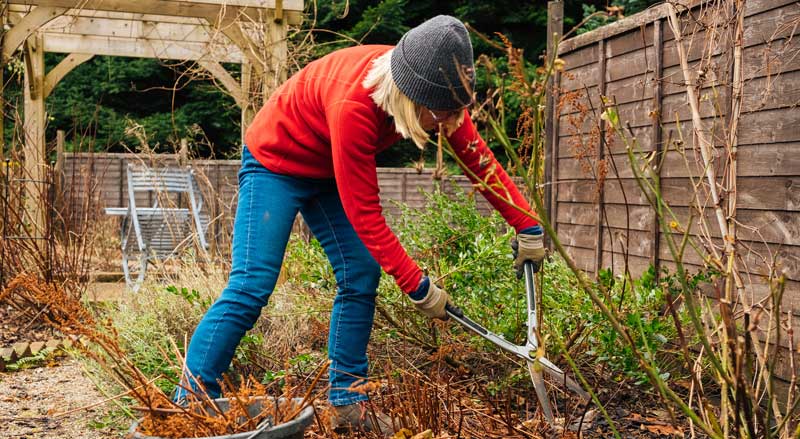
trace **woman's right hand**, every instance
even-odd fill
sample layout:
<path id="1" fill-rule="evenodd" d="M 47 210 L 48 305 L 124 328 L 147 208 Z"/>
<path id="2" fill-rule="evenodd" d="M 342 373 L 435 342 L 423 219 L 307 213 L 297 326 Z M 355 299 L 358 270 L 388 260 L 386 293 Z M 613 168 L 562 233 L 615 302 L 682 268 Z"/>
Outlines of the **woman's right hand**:
<path id="1" fill-rule="evenodd" d="M 409 298 L 420 312 L 430 318 L 434 319 L 447 320 L 448 318 L 445 307 L 450 301 L 449 295 L 445 291 L 434 284 L 427 276 L 423 276 L 420 282 L 417 291 L 412 295 L 423 298 L 416 300 L 410 295 Z"/>

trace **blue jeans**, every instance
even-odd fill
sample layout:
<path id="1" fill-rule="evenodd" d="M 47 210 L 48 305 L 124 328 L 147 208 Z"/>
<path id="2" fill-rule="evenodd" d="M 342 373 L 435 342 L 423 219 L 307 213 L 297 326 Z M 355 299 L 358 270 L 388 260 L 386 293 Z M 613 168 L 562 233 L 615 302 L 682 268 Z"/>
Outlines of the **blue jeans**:
<path id="1" fill-rule="evenodd" d="M 186 354 L 186 364 L 191 374 L 202 381 L 211 397 L 219 396 L 220 387 L 217 381 L 229 367 L 236 347 L 245 333 L 252 328 L 275 287 L 293 222 L 298 210 L 324 249 L 333 268 L 338 287 L 331 314 L 328 347 L 330 363 L 330 401 L 334 406 L 345 405 L 367 399 L 365 395 L 346 391 L 355 380 L 367 377 L 368 367 L 366 349 L 374 319 L 375 300 L 381 269 L 355 232 L 345 214 L 333 179 L 318 179 L 300 178 L 273 173 L 260 164 L 245 147 L 242 156 L 242 166 L 239 172 L 239 197 L 233 233 L 232 268 L 227 286 L 202 319 L 192 338 Z"/>

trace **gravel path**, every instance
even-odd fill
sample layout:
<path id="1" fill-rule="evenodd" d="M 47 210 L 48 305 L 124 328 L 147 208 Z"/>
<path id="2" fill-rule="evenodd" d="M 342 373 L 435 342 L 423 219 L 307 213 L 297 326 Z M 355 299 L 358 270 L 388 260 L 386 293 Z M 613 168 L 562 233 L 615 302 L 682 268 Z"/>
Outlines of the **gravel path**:
<path id="1" fill-rule="evenodd" d="M 10 373 L 0 373 L 0 433 L 0 438 L 17 439 L 53 439 L 76 438 L 86 439 L 119 438 L 120 434 L 116 432 L 105 432 L 89 427 L 89 421 L 102 414 L 104 407 L 77 411 L 64 416 L 58 414 L 93 404 L 103 399 L 88 379 L 82 375 L 81 369 L 74 360 L 65 360 L 53 367 L 43 367 Z"/>

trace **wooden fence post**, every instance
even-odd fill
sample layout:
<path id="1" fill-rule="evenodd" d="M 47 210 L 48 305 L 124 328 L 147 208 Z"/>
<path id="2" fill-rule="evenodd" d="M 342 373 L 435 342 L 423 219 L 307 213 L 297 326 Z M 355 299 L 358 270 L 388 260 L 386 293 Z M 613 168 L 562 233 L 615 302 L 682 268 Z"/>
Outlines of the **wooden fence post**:
<path id="1" fill-rule="evenodd" d="M 544 206 L 547 212 L 538 212 L 539 215 L 546 215 L 555 230 L 557 221 L 557 187 L 555 183 L 557 173 L 558 135 L 557 129 L 558 115 L 556 108 L 558 101 L 560 72 L 554 72 L 554 76 L 551 76 L 548 80 L 546 91 L 544 161 Z M 550 63 L 557 55 L 557 44 L 563 34 L 563 1 L 549 1 L 548 6 L 547 38 L 546 59 Z M 546 236 L 546 245 L 550 247 L 550 237 Z"/>
<path id="2" fill-rule="evenodd" d="M 56 171 L 63 172 L 64 166 L 64 158 L 65 136 L 65 132 L 62 130 L 57 130 L 56 143 Z"/>
<path id="3" fill-rule="evenodd" d="M 177 157 L 178 167 L 183 168 L 188 165 L 188 140 L 185 138 L 180 138 L 180 145 Z M 177 196 L 177 207 L 184 207 L 188 201 L 188 200 L 181 192 Z"/>
<path id="4" fill-rule="evenodd" d="M 55 206 L 51 206 L 51 209 L 57 206 L 60 208 L 63 201 L 63 178 L 64 162 L 65 132 L 62 130 L 57 130 L 56 143 L 56 160 L 53 178 L 55 198 Z"/>
<path id="5" fill-rule="evenodd" d="M 210 223 L 207 232 L 207 241 L 209 244 L 209 253 L 213 259 L 217 254 L 219 234 L 220 234 L 220 218 L 222 218 L 221 210 L 222 210 L 220 198 L 222 194 L 221 173 L 221 164 L 218 162 L 213 162 L 208 169 L 214 169 L 214 188 L 210 193 L 212 194 L 209 212 Z M 209 171 L 209 182 L 211 173 Z"/>
<path id="6" fill-rule="evenodd" d="M 604 200 L 604 191 L 606 179 L 597 172 L 598 185 L 597 218 L 597 226 L 595 242 L 596 247 L 595 252 L 595 276 L 599 275 L 599 272 L 602 267 L 603 245 L 603 236 Z M 602 39 L 598 41 L 598 90 L 600 97 L 604 96 L 606 92 L 606 40 Z M 598 171 L 601 162 L 605 156 L 605 137 L 606 123 L 602 118 L 599 122 L 599 142 L 597 150 L 596 165 Z M 612 270 L 613 268 L 613 244 L 611 248 L 612 260 Z M 604 105 L 601 98 L 601 106 L 600 110 L 604 111 Z M 592 99 L 588 95 L 586 99 Z"/>
<path id="7" fill-rule="evenodd" d="M 662 143 L 662 127 L 661 123 L 662 117 L 663 85 L 662 86 L 663 68 L 663 21 L 660 19 L 653 22 L 653 40 L 655 56 L 655 63 L 653 75 L 653 81 L 654 93 L 653 100 L 652 143 L 654 148 L 655 154 L 656 169 L 658 173 L 657 177 L 660 185 L 661 168 L 658 164 L 663 160 L 664 149 Z M 651 254 L 651 263 L 655 269 L 656 278 L 658 278 L 660 270 L 660 243 L 661 233 L 657 206 L 653 213 L 654 215 L 652 235 Z"/>
<path id="8" fill-rule="evenodd" d="M 118 163 L 119 175 L 120 175 L 118 191 L 118 207 L 127 207 L 127 203 L 125 203 L 126 198 L 125 195 L 125 189 L 127 185 L 127 170 L 125 165 L 125 161 L 122 157 L 118 157 Z"/>
<path id="9" fill-rule="evenodd" d="M 403 173 L 402 175 L 401 173 L 401 201 L 406 204 L 407 198 L 407 174 Z"/>
<path id="10" fill-rule="evenodd" d="M 178 157 L 179 166 L 183 167 L 184 166 L 188 165 L 189 156 L 188 153 L 188 139 L 184 138 L 180 138 L 180 147 Z"/>

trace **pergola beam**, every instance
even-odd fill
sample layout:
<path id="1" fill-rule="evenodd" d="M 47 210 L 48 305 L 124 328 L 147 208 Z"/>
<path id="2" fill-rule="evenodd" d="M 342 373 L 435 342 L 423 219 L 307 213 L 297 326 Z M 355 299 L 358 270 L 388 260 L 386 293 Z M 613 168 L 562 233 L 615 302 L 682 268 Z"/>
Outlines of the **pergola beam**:
<path id="1" fill-rule="evenodd" d="M 253 7 L 269 9 L 276 9 L 281 2 L 284 10 L 296 10 L 303 11 L 303 0 L 188 0 L 196 3 L 201 3 L 217 5 L 221 5 Z M 173 0 L 173 2 L 177 2 L 179 3 L 187 0 Z"/>
<path id="2" fill-rule="evenodd" d="M 93 58 L 94 54 L 73 53 L 70 54 L 64 59 L 45 76 L 44 83 L 44 98 L 47 98 L 58 83 L 65 75 L 81 64 Z"/>
<path id="3" fill-rule="evenodd" d="M 138 20 L 115 18 L 79 16 L 75 15 L 64 15 L 53 20 L 40 30 L 50 33 L 135 38 L 158 38 L 168 41 L 210 43 L 221 39 L 228 40 L 217 30 L 211 29 L 202 19 L 196 18 L 189 19 L 184 23 L 167 23 L 151 20 Z"/>
<path id="4" fill-rule="evenodd" d="M 240 85 L 219 62 L 212 60 L 199 60 L 197 63 L 210 73 L 225 89 L 233 98 L 237 104 L 243 110 L 247 105 Z"/>
<path id="5" fill-rule="evenodd" d="M 22 45 L 22 43 L 42 26 L 67 11 L 67 8 L 44 6 L 36 8 L 25 16 L 8 31 L 3 35 L 2 48 L 2 63 L 11 58 L 12 54 Z"/>
<path id="6" fill-rule="evenodd" d="M 69 14 L 59 17 L 41 28 L 45 36 L 46 50 L 61 53 L 79 53 L 172 59 L 198 60 L 204 57 L 218 57 L 219 61 L 239 63 L 241 59 L 241 50 L 218 30 L 213 30 L 199 18 L 184 19 L 183 23 L 164 23 L 155 21 L 115 18 L 78 16 Z M 113 52 L 120 49 L 120 53 Z"/>
<path id="7" fill-rule="evenodd" d="M 61 7 L 54 11 L 63 15 L 46 14 L 52 6 L 37 6 L 31 10 L 31 4 L 56 3 L 62 0 L 27 0 L 27 4 L 12 4 L 9 8 L 13 15 L 21 15 L 12 31 L 33 28 L 23 24 L 47 21 L 40 29 L 45 36 L 46 50 L 61 53 L 76 53 L 195 60 L 219 56 L 218 62 L 239 63 L 246 57 L 254 67 L 256 75 L 263 76 L 265 66 L 271 72 L 267 75 L 274 83 L 276 59 L 285 60 L 285 56 L 275 56 L 275 50 L 281 53 L 285 51 L 285 22 L 270 23 L 275 19 L 275 10 L 259 10 L 258 21 L 264 23 L 269 23 L 266 30 L 246 30 L 251 17 L 242 17 L 235 7 L 227 7 L 217 10 L 215 15 L 206 15 L 202 17 L 181 17 L 140 13 L 97 10 L 81 9 L 69 9 L 65 13 Z M 271 4 L 264 0 L 233 2 L 238 5 Z M 178 3 L 185 6 L 185 1 L 143 0 L 155 4 Z M 107 1 L 106 8 L 116 7 L 115 1 Z M 215 3 L 210 0 L 206 0 L 199 6 L 203 7 Z M 13 40 L 5 39 L 5 43 L 13 47 Z M 263 46 L 278 44 L 276 49 Z M 259 41 L 265 36 L 268 42 Z M 133 8 L 138 8 L 142 5 L 137 3 Z M 111 37 L 103 41 L 101 37 Z M 118 47 L 121 53 L 114 52 Z"/>
<path id="8" fill-rule="evenodd" d="M 101 37 L 50 33 L 44 32 L 44 43 L 45 51 L 60 53 L 81 53 L 98 55 L 119 56 L 176 60 L 191 60 L 210 59 L 226 63 L 242 63 L 242 56 L 235 46 L 211 47 L 203 43 L 181 42 L 170 42 L 157 39 Z"/>
<path id="9" fill-rule="evenodd" d="M 275 0 L 134 0 L 82 0 L 78 2 L 74 0 L 7 0 L 9 4 L 28 6 L 50 6 L 66 8 L 76 8 L 76 3 L 79 5 L 77 9 L 127 13 L 150 14 L 157 12 L 158 15 L 205 18 L 211 16 L 216 16 L 222 8 L 244 14 L 255 20 L 266 9 L 275 9 Z M 302 18 L 303 0 L 283 0 L 283 9 L 290 20 L 290 24 L 298 24 Z"/>
<path id="10" fill-rule="evenodd" d="M 163 23 L 192 24 L 198 24 L 207 25 L 206 20 L 200 17 L 193 17 L 165 15 L 159 15 L 152 12 L 148 13 L 118 12 L 98 10 L 92 10 L 81 8 L 73 8 L 68 10 L 62 15 L 70 17 L 100 18 L 131 21 L 145 21 Z M 32 12 L 34 8 L 28 4 L 9 4 L 8 11 L 19 14 L 20 18 L 23 16 Z"/>

